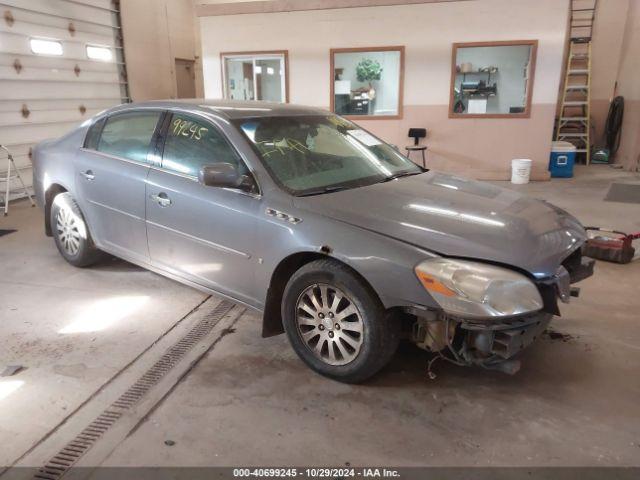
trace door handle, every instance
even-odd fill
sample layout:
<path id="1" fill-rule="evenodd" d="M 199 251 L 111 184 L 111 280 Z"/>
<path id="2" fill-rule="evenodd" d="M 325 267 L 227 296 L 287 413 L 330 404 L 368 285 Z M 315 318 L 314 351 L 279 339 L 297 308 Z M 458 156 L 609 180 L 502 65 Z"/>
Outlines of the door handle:
<path id="1" fill-rule="evenodd" d="M 167 207 L 171 205 L 172 203 L 171 199 L 165 194 L 167 193 L 161 192 L 163 193 L 156 194 L 152 194 L 151 193 L 150 198 L 157 203 L 162 207 Z"/>
<path id="2" fill-rule="evenodd" d="M 80 173 L 82 174 L 85 178 L 86 179 L 90 181 L 94 180 L 95 176 L 92 171 L 93 170 L 88 170 Z"/>

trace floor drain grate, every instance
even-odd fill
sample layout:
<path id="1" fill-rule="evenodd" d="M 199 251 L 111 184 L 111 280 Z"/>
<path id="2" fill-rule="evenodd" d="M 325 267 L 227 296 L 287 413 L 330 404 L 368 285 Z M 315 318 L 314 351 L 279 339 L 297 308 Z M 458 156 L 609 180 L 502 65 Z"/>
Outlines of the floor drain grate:
<path id="1" fill-rule="evenodd" d="M 47 480 L 56 480 L 62 477 L 102 436 L 124 413 L 138 403 L 152 387 L 156 385 L 183 357 L 191 348 L 211 332 L 214 326 L 230 311 L 234 304 L 226 300 L 222 300 L 214 309 L 203 317 L 186 335 L 166 351 L 161 358 L 140 377 L 137 381 L 72 440 L 57 453 L 34 475 L 34 479 Z"/>

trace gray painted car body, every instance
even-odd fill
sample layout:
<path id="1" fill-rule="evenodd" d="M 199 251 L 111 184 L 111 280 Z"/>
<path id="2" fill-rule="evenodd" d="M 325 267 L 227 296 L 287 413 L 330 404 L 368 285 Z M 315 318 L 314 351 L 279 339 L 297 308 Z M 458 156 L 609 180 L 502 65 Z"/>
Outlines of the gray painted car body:
<path id="1" fill-rule="evenodd" d="M 408 306 L 439 307 L 422 287 L 414 274 L 414 267 L 424 259 L 440 255 L 480 260 L 512 267 L 536 279 L 552 278 L 563 260 L 586 240 L 584 229 L 574 217 L 554 206 L 507 189 L 433 171 L 360 188 L 308 197 L 293 197 L 276 184 L 241 133 L 229 121 L 235 118 L 281 115 L 328 115 L 324 110 L 278 104 L 194 100 L 175 102 L 169 101 L 122 105 L 103 112 L 59 140 L 40 143 L 34 151 L 34 184 L 39 205 L 45 206 L 47 191 L 56 184 L 75 196 L 99 248 L 108 252 L 201 289 L 216 292 L 262 311 L 265 306 L 267 291 L 275 269 L 286 257 L 303 252 L 326 252 L 353 268 L 373 286 L 385 307 Z M 223 132 L 240 154 L 259 185 L 259 194 L 250 194 L 237 190 L 203 186 L 193 177 L 162 170 L 156 163 L 141 164 L 82 148 L 88 126 L 98 117 L 135 109 L 188 112 L 205 118 Z M 303 220 L 295 224 L 266 213 L 269 208 Z M 163 193 L 171 199 L 171 206 L 162 207 L 150 197 Z"/>

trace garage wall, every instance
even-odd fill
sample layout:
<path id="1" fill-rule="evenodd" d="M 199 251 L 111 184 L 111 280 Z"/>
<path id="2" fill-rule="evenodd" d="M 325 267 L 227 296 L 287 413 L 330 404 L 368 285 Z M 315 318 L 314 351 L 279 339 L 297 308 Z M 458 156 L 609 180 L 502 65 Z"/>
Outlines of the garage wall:
<path id="1" fill-rule="evenodd" d="M 615 159 L 616 163 L 621 163 L 627 170 L 640 171 L 640 1 L 630 2 L 624 34 L 618 79 L 618 88 L 617 93 L 625 98 L 625 107 L 620 148 Z"/>
<path id="2" fill-rule="evenodd" d="M 630 0 L 607 0 L 598 2 L 597 6 L 592 39 L 591 113 L 593 130 L 595 134 L 594 140 L 597 145 L 602 144 L 602 136 L 610 102 L 613 97 L 622 54 L 622 46 Z"/>
<path id="3" fill-rule="evenodd" d="M 122 19 L 125 51 L 128 67 L 128 76 L 132 101 L 140 101 L 158 99 L 176 98 L 175 58 L 195 61 L 196 97 L 203 97 L 202 70 L 199 49 L 199 31 L 197 33 L 193 0 L 121 0 Z"/>
<path id="4" fill-rule="evenodd" d="M 425 127 L 429 129 L 429 162 L 432 167 L 486 179 L 507 179 L 510 175 L 510 159 L 526 157 L 534 159 L 533 178 L 546 180 L 548 159 L 560 78 L 568 12 L 568 0 L 478 0 L 473 1 L 343 9 L 200 17 L 206 98 L 220 98 L 222 93 L 219 53 L 224 51 L 289 49 L 290 74 L 289 83 L 292 102 L 329 108 L 329 48 L 406 45 L 406 56 L 404 102 L 404 118 L 400 120 L 363 120 L 358 123 L 390 142 L 402 146 L 408 143 L 406 135 L 409 127 Z M 452 42 L 537 39 L 539 43 L 531 119 L 448 119 L 448 109 L 450 78 L 451 46 Z"/>
<path id="5" fill-rule="evenodd" d="M 39 141 L 61 135 L 85 119 L 106 108 L 126 100 L 126 82 L 121 74 L 123 66 L 116 37 L 119 33 L 117 10 L 109 0 L 1 0 L 0 5 L 0 142 L 11 150 L 26 182 L 31 185 L 30 149 Z M 39 55 L 32 53 L 29 40 L 33 37 L 53 39 L 62 42 L 63 52 L 61 56 Z M 111 61 L 90 60 L 86 53 L 86 44 L 109 46 L 114 54 Z M 3 151 L 0 155 L 0 177 L 6 170 L 6 157 Z"/>

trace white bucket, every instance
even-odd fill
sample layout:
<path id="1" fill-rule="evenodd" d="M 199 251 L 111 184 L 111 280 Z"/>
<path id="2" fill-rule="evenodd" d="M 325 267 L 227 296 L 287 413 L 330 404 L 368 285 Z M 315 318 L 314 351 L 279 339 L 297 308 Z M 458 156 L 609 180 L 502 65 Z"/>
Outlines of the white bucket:
<path id="1" fill-rule="evenodd" d="M 514 184 L 525 184 L 529 183 L 531 170 L 532 160 L 528 159 L 512 159 L 512 173 L 511 182 Z"/>

